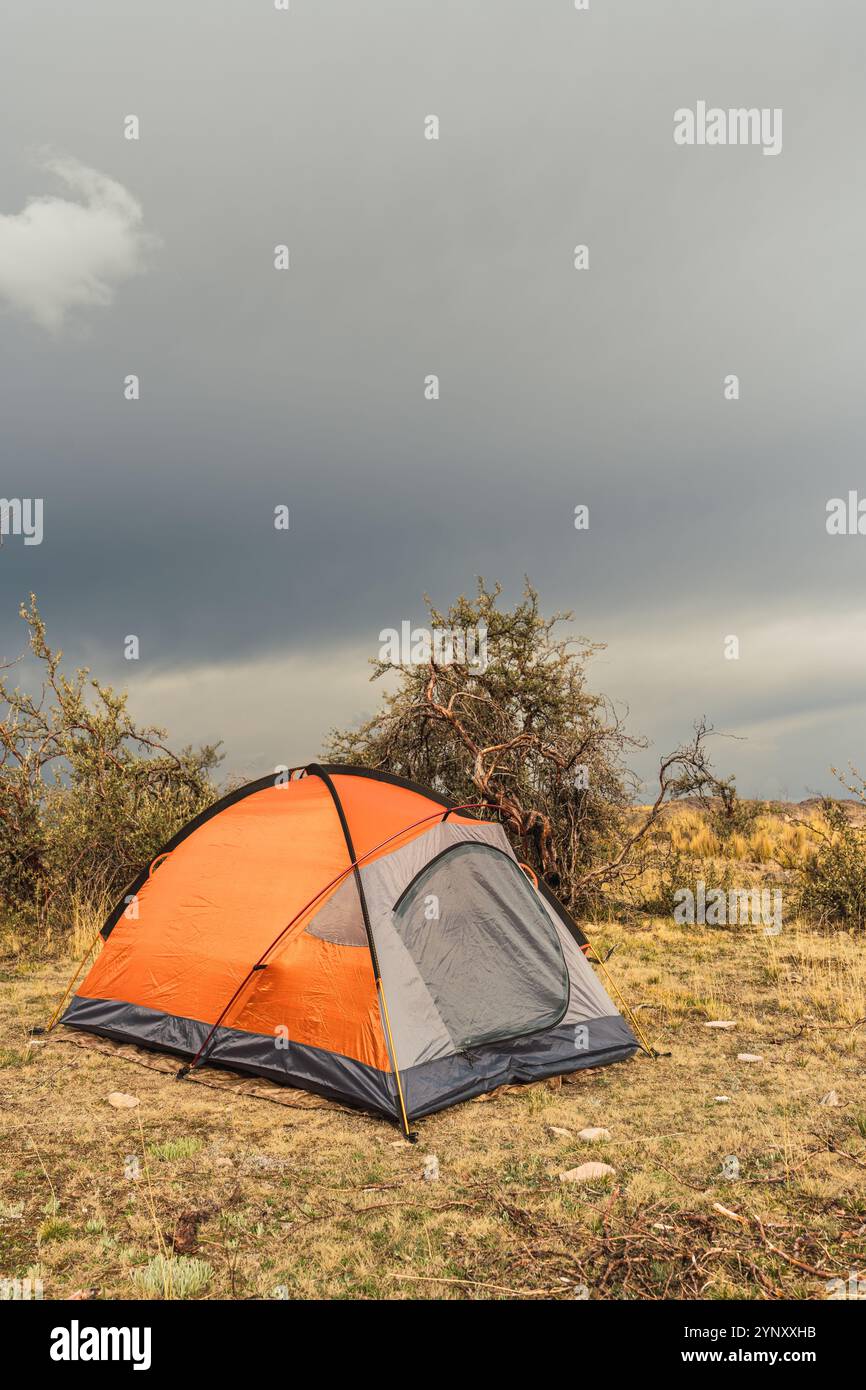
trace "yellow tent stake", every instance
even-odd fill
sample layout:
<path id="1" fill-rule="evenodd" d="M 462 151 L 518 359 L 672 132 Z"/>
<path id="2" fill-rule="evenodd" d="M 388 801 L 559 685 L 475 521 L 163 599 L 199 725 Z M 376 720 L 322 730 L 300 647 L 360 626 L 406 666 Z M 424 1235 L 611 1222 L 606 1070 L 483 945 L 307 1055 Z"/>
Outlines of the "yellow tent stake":
<path id="1" fill-rule="evenodd" d="M 653 1060 L 656 1055 L 656 1051 L 649 1043 L 638 1022 L 636 1015 L 629 1005 L 611 977 L 595 946 L 587 936 L 587 941 L 593 951 L 597 963 L 603 973 L 607 983 L 618 999 L 628 1015 L 639 1037 L 644 1048 Z"/>
<path id="2" fill-rule="evenodd" d="M 391 1028 L 388 1010 L 381 978 L 378 978 L 376 982 L 381 1001 L 388 1039 L 389 1048 L 397 1086 L 404 1128 L 408 1139 L 410 1130 L 396 1054 Z"/>
<path id="3" fill-rule="evenodd" d="M 46 1034 L 52 1030 L 84 966 L 98 940 L 101 935 L 102 929 L 101 927 L 90 943 L 77 968 L 51 1018 L 45 1029 Z"/>

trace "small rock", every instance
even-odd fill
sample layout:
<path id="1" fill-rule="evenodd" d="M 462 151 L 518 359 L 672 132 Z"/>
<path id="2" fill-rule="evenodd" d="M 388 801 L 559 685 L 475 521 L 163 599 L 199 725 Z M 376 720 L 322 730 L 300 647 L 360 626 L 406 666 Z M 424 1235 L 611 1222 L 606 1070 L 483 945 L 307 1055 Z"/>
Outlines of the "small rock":
<path id="1" fill-rule="evenodd" d="M 726 1103 L 730 1103 L 730 1097 L 721 1095 L 714 1096 L 714 1102 L 719 1104 Z"/>
<path id="2" fill-rule="evenodd" d="M 722 1021 L 709 1021 L 704 1023 L 704 1028 L 728 1030 L 735 1028 L 737 1026 L 735 1021 L 728 1020 Z"/>
<path id="3" fill-rule="evenodd" d="M 571 1138 L 571 1131 L 568 1129 L 550 1125 L 552 1126 L 548 1126 L 549 1132 L 553 1135 L 559 1138 Z"/>
<path id="4" fill-rule="evenodd" d="M 426 1182 L 438 1181 L 440 1177 L 440 1170 L 438 1156 L 432 1154 L 425 1156 L 424 1162 L 423 1177 Z"/>
<path id="5" fill-rule="evenodd" d="M 731 1181 L 738 1181 L 741 1175 L 741 1169 L 739 1160 L 737 1156 L 732 1154 L 725 1157 L 721 1166 L 721 1175 L 724 1180 Z"/>
<path id="6" fill-rule="evenodd" d="M 581 1183 L 594 1181 L 602 1178 L 615 1176 L 615 1169 L 609 1165 L 598 1162 L 588 1162 L 577 1167 L 560 1173 L 559 1180 L 565 1183 Z"/>
<path id="7" fill-rule="evenodd" d="M 111 1106 L 118 1109 L 129 1109 L 137 1107 L 140 1103 L 139 1098 L 129 1094 L 115 1091 L 107 1095 L 106 1099 Z"/>
<path id="8" fill-rule="evenodd" d="M 606 1141 L 611 1139 L 611 1133 L 607 1128 L 599 1127 L 588 1127 L 583 1129 L 579 1132 L 578 1137 L 581 1141 L 592 1143 Z"/>
<path id="9" fill-rule="evenodd" d="M 834 1090 L 830 1090 L 820 1099 L 820 1104 L 826 1106 L 837 1107 L 841 1105 L 841 1102 L 836 1091 Z"/>
<path id="10" fill-rule="evenodd" d="M 741 1053 L 736 1055 L 739 1062 L 752 1063 L 757 1063 L 763 1061 L 762 1055 L 749 1053 Z"/>

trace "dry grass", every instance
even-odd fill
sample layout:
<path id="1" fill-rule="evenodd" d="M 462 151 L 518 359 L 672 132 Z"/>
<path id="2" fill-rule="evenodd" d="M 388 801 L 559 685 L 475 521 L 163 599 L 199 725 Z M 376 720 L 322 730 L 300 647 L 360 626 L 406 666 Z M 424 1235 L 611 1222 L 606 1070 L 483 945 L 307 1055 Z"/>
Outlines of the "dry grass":
<path id="1" fill-rule="evenodd" d="M 0 903 L 0 959 L 26 964 L 37 958 L 46 959 L 60 955 L 78 962 L 89 948 L 95 948 L 98 943 L 100 929 L 115 902 L 106 896 L 85 899 L 79 894 L 73 894 L 71 901 L 69 921 L 63 935 L 40 921 L 25 924 L 3 911 Z"/>
<path id="2" fill-rule="evenodd" d="M 700 859 L 718 858 L 756 865 L 779 864 L 803 858 L 810 850 L 810 828 L 829 830 L 825 818 L 818 809 L 792 807 L 788 809 L 757 814 L 748 830 L 736 831 L 723 837 L 713 831 L 704 812 L 692 806 L 680 807 L 674 805 L 664 816 L 663 825 L 673 850 Z"/>
<path id="3" fill-rule="evenodd" d="M 782 891 L 785 917 L 793 916 L 803 900 L 804 868 L 815 869 L 820 847 L 839 844 L 839 833 L 829 824 L 819 802 L 798 803 L 738 803 L 735 820 L 727 820 L 718 804 L 708 809 L 694 802 L 673 803 L 666 808 L 646 843 L 652 862 L 631 878 L 625 887 L 612 889 L 605 899 L 604 912 L 610 922 L 641 915 L 672 912 L 675 890 L 685 888 L 695 891 L 701 882 L 708 889 L 769 889 Z M 850 801 L 844 804 L 852 825 L 862 827 L 866 821 L 866 807 Z M 647 808 L 634 808 L 635 829 Z"/>
<path id="4" fill-rule="evenodd" d="M 0 1276 L 41 1276 L 49 1299 L 92 1288 L 102 1297 L 405 1298 L 600 1297 L 627 1298 L 825 1298 L 827 1279 L 864 1271 L 866 1160 L 863 1071 L 866 1060 L 866 964 L 862 947 L 848 934 L 819 935 L 794 924 L 772 939 L 750 926 L 724 931 L 658 921 L 639 927 L 603 927 L 603 943 L 619 943 L 610 967 L 663 1058 L 645 1058 L 462 1106 L 422 1121 L 416 1148 L 383 1122 L 333 1109 L 293 1110 L 175 1080 L 130 1062 L 53 1040 L 28 1047 L 27 1029 L 46 1020 L 68 976 L 68 966 L 15 964 L 0 987 L 0 1099 L 3 1108 Z M 573 1188 L 557 1176 L 591 1156 L 617 1169 L 612 1183 Z M 139 1096 L 139 1110 L 114 1111 L 104 1098 L 115 1089 Z M 611 1141 L 589 1148 L 576 1136 L 588 1124 L 610 1128 Z M 424 1156 L 439 1157 L 441 1180 L 423 1181 Z M 720 1169 L 729 1154 L 740 1160 L 740 1180 L 725 1180 Z M 734 1031 L 707 1029 L 709 1019 L 735 1019 Z M 738 1052 L 761 1053 L 762 1063 L 739 1063 Z M 819 1103 L 831 1088 L 839 1094 L 838 1108 Z"/>

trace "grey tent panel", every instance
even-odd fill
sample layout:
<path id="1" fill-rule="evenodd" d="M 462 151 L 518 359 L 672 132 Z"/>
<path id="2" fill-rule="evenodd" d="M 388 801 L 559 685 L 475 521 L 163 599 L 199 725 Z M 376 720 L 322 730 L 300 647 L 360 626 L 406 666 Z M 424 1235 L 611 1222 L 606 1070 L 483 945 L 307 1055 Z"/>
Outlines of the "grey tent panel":
<path id="1" fill-rule="evenodd" d="M 520 867 L 497 847 L 469 842 L 450 846 L 430 862 L 406 888 L 393 908 L 393 924 L 429 991 L 456 1050 L 540 1031 L 560 1022 L 570 999 L 568 972 L 556 931 Z"/>
<path id="2" fill-rule="evenodd" d="M 597 1018 L 602 1018 L 617 1011 L 601 982 L 574 938 L 564 925 L 552 907 L 539 894 L 539 901 L 549 916 L 557 931 L 570 976 L 570 1001 L 563 1023 L 578 1023 Z"/>
<path id="3" fill-rule="evenodd" d="M 368 944 L 355 876 L 349 875 L 305 927 L 308 934 L 333 944 L 365 948 Z"/>

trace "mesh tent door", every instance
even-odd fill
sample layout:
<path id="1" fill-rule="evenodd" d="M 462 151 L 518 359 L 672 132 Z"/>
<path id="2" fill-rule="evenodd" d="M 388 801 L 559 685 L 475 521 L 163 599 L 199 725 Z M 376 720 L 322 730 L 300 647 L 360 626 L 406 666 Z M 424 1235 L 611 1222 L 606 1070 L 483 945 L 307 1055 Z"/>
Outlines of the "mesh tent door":
<path id="1" fill-rule="evenodd" d="M 556 930 L 521 869 L 509 855 L 484 843 L 474 842 L 451 846 L 426 865 L 403 891 L 393 908 L 393 923 L 428 989 L 457 1049 L 518 1037 L 555 1026 L 565 1014 L 569 997 L 569 976 Z"/>

